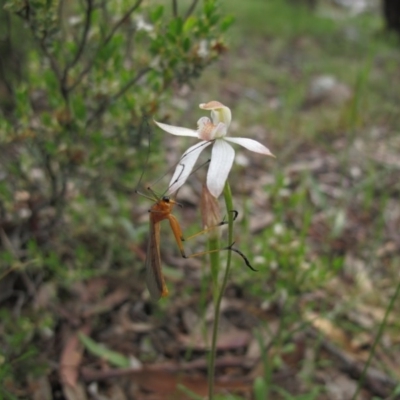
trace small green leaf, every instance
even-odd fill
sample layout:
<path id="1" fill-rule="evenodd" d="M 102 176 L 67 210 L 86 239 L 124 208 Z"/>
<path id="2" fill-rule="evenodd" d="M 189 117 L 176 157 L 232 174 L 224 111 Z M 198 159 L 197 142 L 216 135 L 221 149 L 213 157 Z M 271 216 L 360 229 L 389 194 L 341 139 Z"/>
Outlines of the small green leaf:
<path id="1" fill-rule="evenodd" d="M 187 395 L 190 399 L 195 400 L 202 400 L 204 397 L 198 395 L 194 392 L 192 391 L 188 388 L 181 384 L 178 384 L 177 389 Z"/>
<path id="2" fill-rule="evenodd" d="M 156 23 L 162 16 L 164 11 L 164 7 L 161 5 L 155 8 L 155 9 L 151 11 L 150 15 L 150 19 L 152 23 Z"/>
<path id="3" fill-rule="evenodd" d="M 129 359 L 117 352 L 108 349 L 102 344 L 96 342 L 89 337 L 81 333 L 78 334 L 80 340 L 87 350 L 91 353 L 104 359 L 108 361 L 115 366 L 123 368 L 129 367 Z"/>
<path id="4" fill-rule="evenodd" d="M 207 18 L 210 18 L 212 15 L 216 10 L 216 5 L 214 0 L 207 0 L 204 4 L 204 12 Z"/>
<path id="5" fill-rule="evenodd" d="M 170 22 L 168 29 L 169 33 L 174 36 L 178 36 L 182 33 L 183 27 L 183 23 L 182 18 L 178 17 L 176 18 Z"/>
<path id="6" fill-rule="evenodd" d="M 263 400 L 268 398 L 267 393 L 266 382 L 261 377 L 257 377 L 254 382 L 253 385 L 254 395 L 256 400 Z"/>
<path id="7" fill-rule="evenodd" d="M 183 31 L 186 32 L 192 32 L 193 30 L 196 26 L 198 22 L 198 19 L 194 16 L 190 16 L 185 22 L 183 26 Z"/>
<path id="8" fill-rule="evenodd" d="M 222 32 L 224 32 L 233 24 L 235 20 L 234 16 L 230 15 L 224 17 L 221 22 L 220 27 Z"/>

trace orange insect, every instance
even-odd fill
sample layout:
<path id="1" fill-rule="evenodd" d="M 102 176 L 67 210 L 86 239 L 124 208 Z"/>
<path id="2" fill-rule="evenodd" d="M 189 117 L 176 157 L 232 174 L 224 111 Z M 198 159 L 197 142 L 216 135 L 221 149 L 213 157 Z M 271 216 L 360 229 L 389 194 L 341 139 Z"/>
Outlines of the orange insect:
<path id="1" fill-rule="evenodd" d="M 161 199 L 155 199 L 156 203 L 149 209 L 150 217 L 150 228 L 146 262 L 146 283 L 151 296 L 153 300 L 157 300 L 161 297 L 167 296 L 168 292 L 161 269 L 160 244 L 160 222 L 165 219 L 168 219 L 176 241 L 182 256 L 186 258 L 182 242 L 183 241 L 182 232 L 178 221 L 172 213 L 172 209 L 178 203 L 167 196 L 163 196 Z"/>
<path id="2" fill-rule="evenodd" d="M 156 301 L 168 295 L 168 290 L 162 273 L 160 249 L 160 223 L 164 220 L 168 220 L 180 252 L 183 258 L 190 258 L 224 250 L 230 250 L 236 252 L 242 257 L 249 268 L 255 271 L 248 260 L 242 252 L 233 247 L 234 243 L 224 248 L 195 253 L 187 256 L 184 249 L 183 241 L 188 240 L 223 225 L 229 223 L 224 220 L 214 226 L 209 227 L 185 239 L 183 236 L 181 227 L 177 219 L 172 213 L 174 206 L 180 204 L 170 197 L 164 195 L 160 197 L 149 187 L 147 189 L 152 193 L 153 197 L 147 195 L 135 190 L 136 193 L 155 202 L 149 210 L 150 222 L 150 228 L 148 242 L 146 261 L 146 283 L 152 299 Z M 230 210 L 234 214 L 233 221 L 237 218 L 238 212 L 234 210 Z M 140 181 L 142 180 L 143 172 Z"/>
<path id="3" fill-rule="evenodd" d="M 223 225 L 229 223 L 224 220 L 214 226 L 205 229 L 185 239 L 182 234 L 182 230 L 177 219 L 172 213 L 174 206 L 179 203 L 167 196 L 163 196 L 159 199 L 153 192 L 154 198 L 143 195 L 156 203 L 149 209 L 150 219 L 150 229 L 146 261 L 146 283 L 152 299 L 156 301 L 163 297 L 167 296 L 169 292 L 162 273 L 160 250 L 160 222 L 166 219 L 168 220 L 182 257 L 185 258 L 190 258 L 224 250 L 230 250 L 235 252 L 241 256 L 249 268 L 256 271 L 251 265 L 246 256 L 240 251 L 233 247 L 234 243 L 228 246 L 223 248 L 195 253 L 187 256 L 184 249 L 183 241 L 190 239 Z M 237 217 L 238 213 L 235 209 L 230 211 L 234 214 L 234 221 Z"/>

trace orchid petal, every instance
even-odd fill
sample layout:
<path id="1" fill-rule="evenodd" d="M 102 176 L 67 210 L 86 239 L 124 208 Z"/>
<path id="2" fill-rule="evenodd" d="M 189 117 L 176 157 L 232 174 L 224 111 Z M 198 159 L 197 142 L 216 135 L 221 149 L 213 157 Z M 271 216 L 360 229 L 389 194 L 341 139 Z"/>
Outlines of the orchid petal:
<path id="1" fill-rule="evenodd" d="M 190 175 L 195 164 L 201 152 L 208 146 L 214 142 L 210 141 L 202 141 L 190 147 L 182 156 L 176 168 L 172 178 L 168 189 L 167 194 L 170 195 L 177 191 L 185 182 Z"/>
<path id="2" fill-rule="evenodd" d="M 219 197 L 222 192 L 227 178 L 232 166 L 234 160 L 235 152 L 233 148 L 226 141 L 217 139 L 214 144 L 212 150 L 211 160 L 207 176 L 207 186 L 211 194 L 215 197 Z"/>
<path id="3" fill-rule="evenodd" d="M 197 121 L 198 128 L 197 133 L 198 131 L 198 137 L 203 140 L 207 141 L 215 139 L 215 135 L 214 133 L 216 129 L 216 128 L 208 117 L 202 117 Z"/>
<path id="4" fill-rule="evenodd" d="M 275 157 L 270 151 L 269 149 L 259 142 L 252 139 L 245 138 L 241 138 L 225 137 L 224 139 L 227 141 L 238 144 L 253 152 L 259 153 Z"/>
<path id="5" fill-rule="evenodd" d="M 187 128 L 174 126 L 158 122 L 154 120 L 155 123 L 163 130 L 171 134 L 179 136 L 183 136 L 198 137 L 198 135 L 197 131 L 190 129 Z"/>
<path id="6" fill-rule="evenodd" d="M 203 140 L 208 141 L 224 137 L 226 135 L 227 129 L 224 123 L 220 122 L 215 126 L 207 117 L 202 117 L 198 122 L 198 137 Z"/>

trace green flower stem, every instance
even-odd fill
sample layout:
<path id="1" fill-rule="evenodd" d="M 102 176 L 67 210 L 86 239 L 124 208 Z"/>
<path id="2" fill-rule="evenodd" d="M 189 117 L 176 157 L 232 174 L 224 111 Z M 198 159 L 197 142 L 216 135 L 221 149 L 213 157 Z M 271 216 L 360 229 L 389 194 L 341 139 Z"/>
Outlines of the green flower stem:
<path id="1" fill-rule="evenodd" d="M 220 255 L 219 251 L 214 251 L 220 249 L 220 241 L 219 236 L 213 236 L 215 235 L 209 237 L 208 244 L 208 250 L 212 252 L 209 254 L 210 258 L 211 269 L 212 283 L 213 299 L 215 305 L 218 298 L 218 278 L 220 266 Z"/>
<path id="2" fill-rule="evenodd" d="M 212 333 L 212 337 L 211 348 L 209 356 L 208 379 L 208 400 L 212 400 L 214 396 L 215 366 L 216 353 L 218 332 L 220 315 L 220 307 L 227 283 L 229 275 L 231 263 L 231 251 L 228 251 L 227 258 L 227 262 L 221 286 L 218 285 L 218 277 L 220 269 L 220 263 L 219 252 L 210 253 L 210 258 L 213 286 L 214 314 L 214 323 Z M 233 210 L 233 203 L 231 190 L 228 182 L 226 182 L 224 189 L 224 197 L 228 218 L 228 245 L 232 244 L 233 240 L 233 213 L 229 211 Z M 219 248 L 219 240 L 214 238 L 209 240 L 209 249 L 211 250 Z M 217 258 L 213 256 L 217 254 Z"/>

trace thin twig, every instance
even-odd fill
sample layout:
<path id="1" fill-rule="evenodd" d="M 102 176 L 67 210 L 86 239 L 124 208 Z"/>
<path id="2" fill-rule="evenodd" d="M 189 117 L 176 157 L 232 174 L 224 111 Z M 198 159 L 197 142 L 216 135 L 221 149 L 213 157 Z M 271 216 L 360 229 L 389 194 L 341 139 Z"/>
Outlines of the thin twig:
<path id="1" fill-rule="evenodd" d="M 30 20 L 29 16 L 25 18 L 34 37 L 38 43 L 40 48 L 45 56 L 50 62 L 50 66 L 57 78 L 59 86 L 60 91 L 64 99 L 65 103 L 69 104 L 68 103 L 68 94 L 64 85 L 63 74 L 59 65 L 57 61 L 49 51 L 45 43 L 47 35 L 47 31 L 45 31 L 42 38 L 38 37 L 35 32 L 35 29 Z"/>
<path id="2" fill-rule="evenodd" d="M 6 88 L 9 94 L 13 96 L 14 94 L 13 88 L 12 84 L 8 81 L 6 74 L 6 69 L 3 62 L 3 58 L 0 58 L 0 74 L 2 81 Z"/>
<path id="3" fill-rule="evenodd" d="M 139 7 L 143 0 L 137 0 L 137 1 L 121 18 L 116 24 L 113 28 L 110 33 L 106 38 L 103 43 L 103 45 L 105 45 L 110 41 L 117 30 L 126 20 L 135 10 Z"/>
<path id="4" fill-rule="evenodd" d="M 74 58 L 73 58 L 71 62 L 66 65 L 63 76 L 63 80 L 64 84 L 66 83 L 68 71 L 73 68 L 80 58 L 83 53 L 86 43 L 91 24 L 91 20 L 93 9 L 93 0 L 87 0 L 87 5 L 85 17 L 85 23 L 84 28 L 79 46 Z"/>
<path id="5" fill-rule="evenodd" d="M 177 0 L 172 0 L 172 9 L 173 15 L 175 18 L 178 17 L 178 7 Z"/>
<path id="6" fill-rule="evenodd" d="M 51 187 L 51 199 L 55 200 L 57 197 L 57 177 L 51 166 L 51 160 L 49 154 L 45 152 L 43 152 L 44 164 L 45 169 L 50 179 Z M 56 204 L 52 202 L 49 204 L 53 205 Z M 40 146 L 38 146 L 39 148 L 40 150 Z"/>
<path id="7" fill-rule="evenodd" d="M 185 20 L 192 14 L 196 7 L 198 2 L 198 0 L 193 0 L 192 4 L 191 5 L 188 9 L 185 15 Z"/>
<path id="8" fill-rule="evenodd" d="M 112 38 L 118 29 L 127 19 L 141 4 L 144 0 L 137 0 L 135 4 L 126 12 L 114 26 L 110 32 L 98 47 L 93 56 L 86 66 L 81 72 L 75 81 L 68 89 L 70 91 L 74 90 L 80 83 L 85 75 L 89 72 L 93 65 L 101 49 L 108 44 L 108 43 Z"/>
<path id="9" fill-rule="evenodd" d="M 2 78 L 2 80 L 6 87 L 10 95 L 14 96 L 14 92 L 12 84 L 7 80 L 6 68 L 4 64 L 4 57 L 0 57 L 0 75 Z M 10 17 L 8 13 L 6 13 L 5 16 L 5 23 L 7 32 L 5 36 L 4 41 L 7 45 L 9 49 L 13 48 L 11 40 L 11 28 Z"/>
<path id="10" fill-rule="evenodd" d="M 126 368 L 103 370 L 96 370 L 86 367 L 81 367 L 81 375 L 84 381 L 101 381 L 105 379 L 137 374 L 145 372 L 154 372 L 159 371 L 173 373 L 185 372 L 207 368 L 207 363 L 205 359 L 199 359 L 192 361 L 179 364 L 169 362 L 159 363 L 151 365 L 147 365 L 139 368 Z M 219 368 L 240 367 L 248 369 L 252 368 L 254 365 L 256 360 L 247 358 L 232 356 L 225 356 L 216 360 L 216 364 Z"/>
<path id="11" fill-rule="evenodd" d="M 63 14 L 64 16 L 64 8 L 65 2 L 61 1 L 58 3 L 57 12 L 57 17 L 59 22 L 64 21 Z M 63 43 L 65 40 L 65 29 L 63 24 L 62 26 L 60 22 L 60 27 L 61 35 L 60 39 Z"/>
<path id="12" fill-rule="evenodd" d="M 45 56 L 49 59 L 51 67 L 56 76 L 60 83 L 61 83 L 61 78 L 62 76 L 60 68 L 56 60 L 48 51 L 46 46 L 44 42 L 44 38 L 40 40 L 39 41 L 39 45 Z"/>
<path id="13" fill-rule="evenodd" d="M 36 36 L 33 28 L 31 24 L 30 27 L 34 37 L 38 40 L 39 44 L 40 47 L 45 56 L 49 59 L 51 67 L 58 80 L 59 86 L 60 91 L 63 97 L 65 102 L 68 103 L 68 94 L 63 85 L 63 75 L 61 71 L 60 67 L 57 61 L 48 50 L 45 44 L 46 35 L 41 39 Z"/>
<path id="14" fill-rule="evenodd" d="M 55 194 L 55 196 L 50 199 L 49 204 L 53 205 L 56 210 L 55 215 L 51 219 L 42 229 L 44 232 L 52 230 L 60 219 L 64 210 L 66 204 L 65 197 L 67 185 L 67 180 L 66 175 L 61 171 L 61 188 L 59 192 Z"/>
<path id="15" fill-rule="evenodd" d="M 86 128 L 90 126 L 95 120 L 101 116 L 101 115 L 111 103 L 115 101 L 123 95 L 134 85 L 145 75 L 153 68 L 150 67 L 146 67 L 139 72 L 135 78 L 131 80 L 126 84 L 114 95 L 110 98 L 103 101 L 93 113 L 89 119 L 86 124 Z"/>

